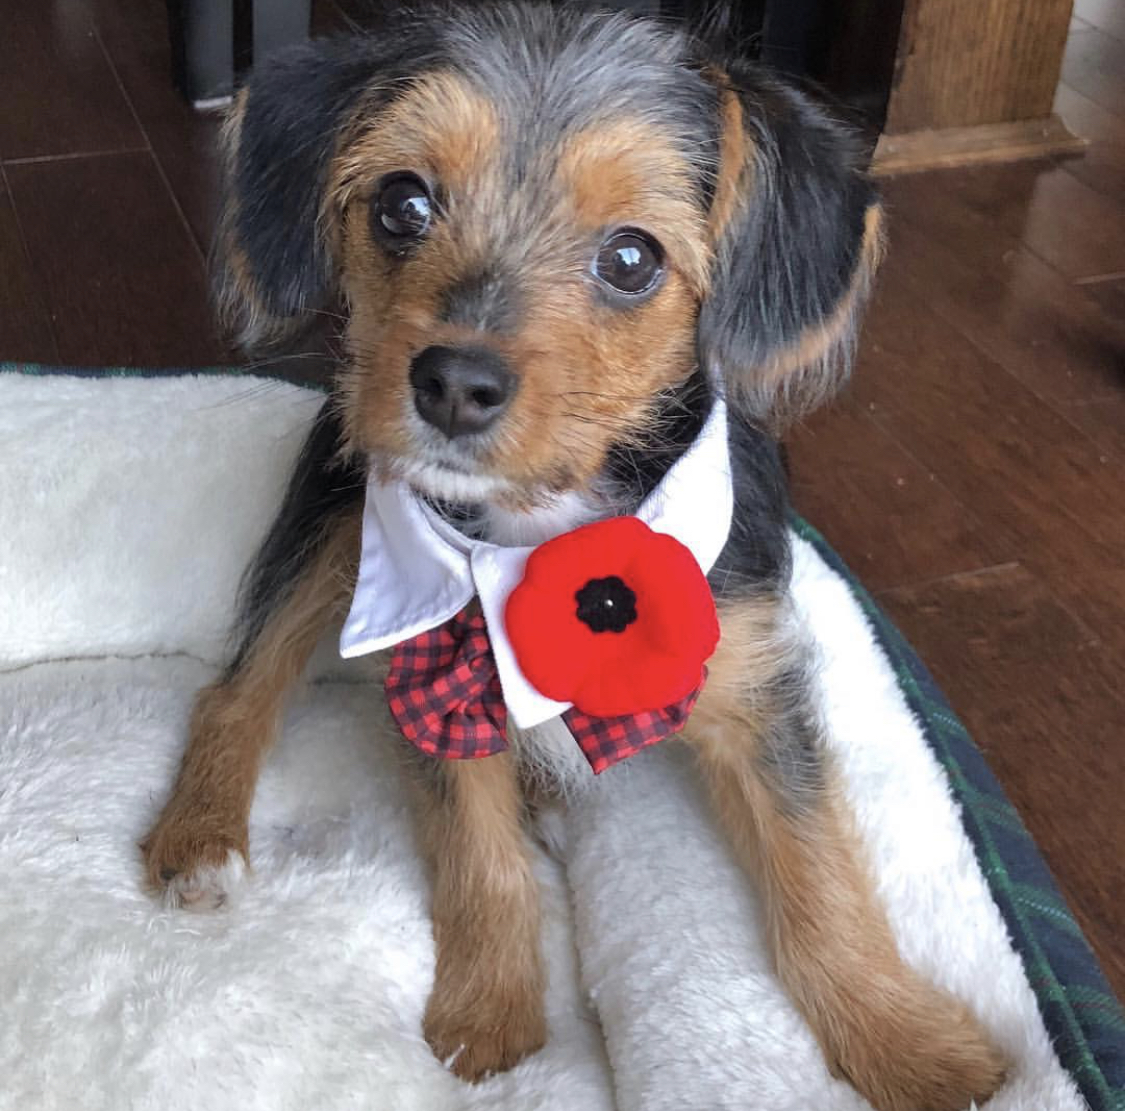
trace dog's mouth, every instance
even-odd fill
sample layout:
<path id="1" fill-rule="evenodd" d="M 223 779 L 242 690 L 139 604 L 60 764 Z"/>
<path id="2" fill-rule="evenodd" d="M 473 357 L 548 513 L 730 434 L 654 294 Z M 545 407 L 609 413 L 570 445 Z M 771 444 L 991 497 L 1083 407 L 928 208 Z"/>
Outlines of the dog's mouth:
<path id="1" fill-rule="evenodd" d="M 569 494 L 582 494 L 576 484 L 522 474 L 517 477 L 501 474 L 459 449 L 430 450 L 424 449 L 406 454 L 372 453 L 369 457 L 377 475 L 384 481 L 401 481 L 428 500 L 446 505 L 482 509 L 489 507 L 509 513 L 522 514 L 550 507 Z"/>
<path id="2" fill-rule="evenodd" d="M 519 488 L 507 479 L 485 473 L 456 461 L 436 459 L 402 459 L 390 462 L 389 467 L 395 477 L 405 482 L 419 493 L 441 502 L 472 503 L 506 502 L 520 493 Z"/>
<path id="3" fill-rule="evenodd" d="M 405 436 L 387 451 L 375 446 L 371 458 L 382 478 L 404 482 L 427 499 L 449 504 L 492 506 L 514 511 L 536 508 L 554 499 L 560 492 L 556 481 L 528 471 L 526 453 L 514 451 L 516 474 L 506 473 L 506 454 L 512 452 L 513 432 L 504 424 L 475 434 L 446 437 L 410 412 L 405 421 Z"/>

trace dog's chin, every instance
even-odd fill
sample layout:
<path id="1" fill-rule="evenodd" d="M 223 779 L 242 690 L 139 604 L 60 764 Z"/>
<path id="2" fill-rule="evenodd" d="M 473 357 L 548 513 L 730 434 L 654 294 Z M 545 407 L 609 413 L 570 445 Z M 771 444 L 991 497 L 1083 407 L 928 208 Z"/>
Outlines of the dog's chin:
<path id="1" fill-rule="evenodd" d="M 400 464 L 396 469 L 399 477 L 419 493 L 446 504 L 453 503 L 472 507 L 470 518 L 475 534 L 494 543 L 504 545 L 536 545 L 597 518 L 605 510 L 591 493 L 542 491 L 536 495 L 509 480 L 496 476 L 468 473 L 440 463 L 414 461 Z"/>
<path id="2" fill-rule="evenodd" d="M 500 504 L 522 500 L 524 492 L 511 481 L 501 477 L 456 468 L 440 462 L 415 460 L 398 460 L 391 466 L 395 476 L 408 484 L 419 493 L 431 498 L 446 502 L 477 504 Z"/>

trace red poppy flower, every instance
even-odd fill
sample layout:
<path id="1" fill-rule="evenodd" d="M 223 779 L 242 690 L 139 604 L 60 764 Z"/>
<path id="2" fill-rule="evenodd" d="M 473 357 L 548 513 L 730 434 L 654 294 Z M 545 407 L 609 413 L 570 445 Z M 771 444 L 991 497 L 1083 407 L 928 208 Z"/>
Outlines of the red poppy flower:
<path id="1" fill-rule="evenodd" d="M 523 579 L 507 599 L 505 626 L 520 668 L 533 686 L 552 699 L 570 702 L 590 716 L 605 717 L 661 709 L 686 697 L 702 684 L 703 665 L 718 644 L 719 628 L 713 598 L 705 577 L 690 550 L 671 536 L 657 533 L 636 517 L 618 517 L 580 527 L 538 547 L 529 557 Z"/>

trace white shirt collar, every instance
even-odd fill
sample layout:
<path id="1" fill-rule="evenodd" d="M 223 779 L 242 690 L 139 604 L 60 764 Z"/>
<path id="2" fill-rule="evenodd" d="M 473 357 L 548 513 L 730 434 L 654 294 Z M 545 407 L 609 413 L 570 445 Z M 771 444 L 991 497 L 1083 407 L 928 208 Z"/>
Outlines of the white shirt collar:
<path id="1" fill-rule="evenodd" d="M 345 659 L 384 649 L 443 623 L 462 609 L 476 594 L 480 597 L 505 701 L 516 726 L 526 730 L 563 713 L 570 705 L 548 699 L 533 688 L 520 671 L 504 627 L 503 612 L 508 595 L 522 579 L 525 562 L 534 547 L 506 547 L 470 539 L 457 531 L 403 482 L 381 483 L 372 478 L 367 485 L 359 573 L 351 608 L 340 637 L 340 653 Z M 635 513 L 655 531 L 672 535 L 691 550 L 705 574 L 711 570 L 728 537 L 734 508 L 725 403 L 717 397 L 700 434 Z"/>

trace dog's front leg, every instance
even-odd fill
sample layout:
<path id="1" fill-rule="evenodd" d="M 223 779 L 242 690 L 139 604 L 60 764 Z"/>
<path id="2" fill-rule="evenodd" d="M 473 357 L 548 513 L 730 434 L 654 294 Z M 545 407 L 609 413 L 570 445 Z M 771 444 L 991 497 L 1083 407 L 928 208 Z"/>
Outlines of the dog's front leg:
<path id="1" fill-rule="evenodd" d="M 929 983 L 903 962 L 869 877 L 837 777 L 809 703 L 801 650 L 780 641 L 770 614 L 772 603 L 755 601 L 724 615 L 722 645 L 686 735 L 695 749 L 720 820 L 743 866 L 756 879 L 765 902 L 768 936 L 779 977 L 810 1024 L 834 1073 L 847 1078 L 879 1111 L 965 1111 L 974 1099 L 982 1103 L 1003 1082 L 1004 1060 L 965 1006 Z"/>
<path id="2" fill-rule="evenodd" d="M 543 1045 L 547 1035 L 543 1008 L 544 976 L 540 946 L 540 912 L 537 884 L 532 874 L 527 841 L 521 824 L 523 805 L 511 754 L 502 753 L 475 760 L 428 761 L 421 771 L 423 839 L 433 871 L 433 924 L 436 953 L 435 981 L 424 1019 L 424 1033 L 436 1056 L 462 1078 L 473 1082 L 492 1072 L 505 1071 Z"/>
<path id="3" fill-rule="evenodd" d="M 210 909 L 222 904 L 245 867 L 248 856 L 248 821 L 262 759 L 273 741 L 285 699 L 331 619 L 346 605 L 354 580 L 359 534 L 358 514 L 331 524 L 326 539 L 286 598 L 279 601 L 241 658 L 222 678 L 199 693 L 193 710 L 187 746 L 170 799 L 141 845 L 148 883 L 175 905 L 191 909 Z"/>

